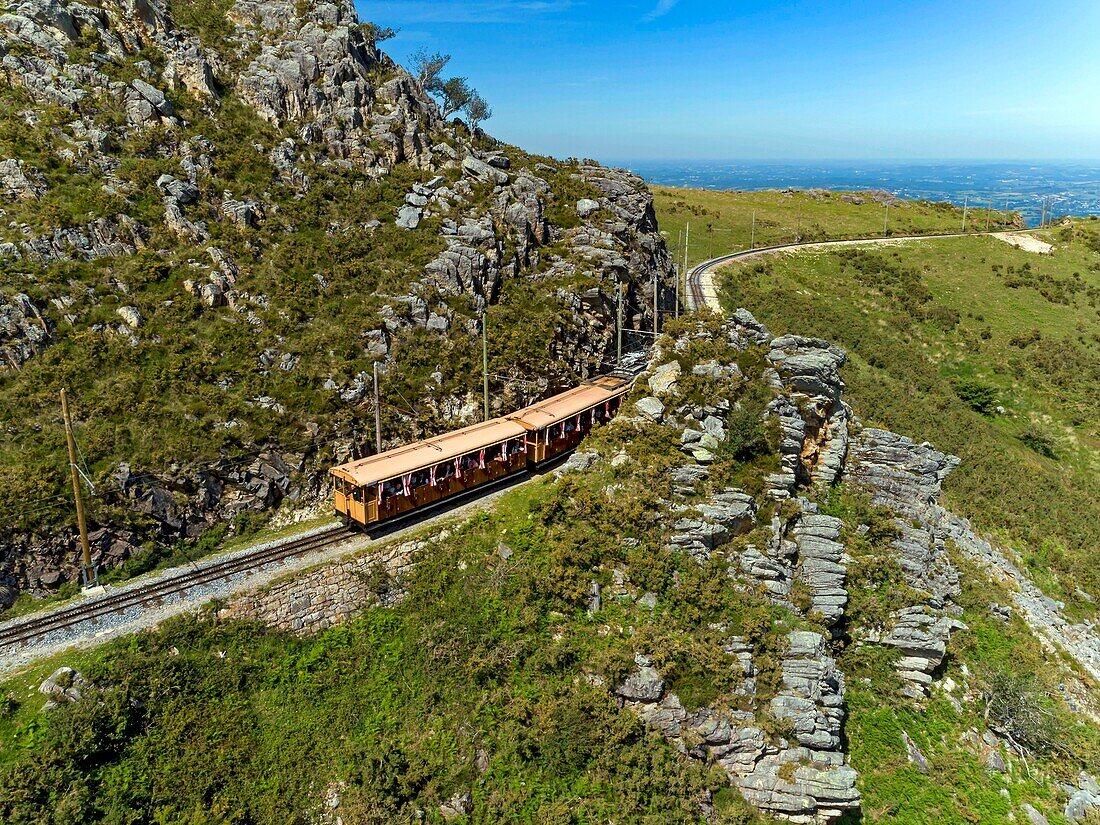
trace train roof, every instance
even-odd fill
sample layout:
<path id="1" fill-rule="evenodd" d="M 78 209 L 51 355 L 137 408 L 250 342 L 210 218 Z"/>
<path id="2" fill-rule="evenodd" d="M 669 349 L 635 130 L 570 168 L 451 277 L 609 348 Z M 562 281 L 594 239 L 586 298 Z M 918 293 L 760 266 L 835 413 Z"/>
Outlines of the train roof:
<path id="1" fill-rule="evenodd" d="M 398 478 L 524 435 L 529 431 L 542 429 L 569 419 L 578 414 L 624 394 L 630 387 L 629 381 L 616 377 L 604 376 L 587 382 L 578 387 L 521 410 L 505 418 L 495 419 L 332 468 L 330 473 L 357 486 L 368 486 Z"/>
<path id="2" fill-rule="evenodd" d="M 521 410 L 509 416 L 508 419 L 522 421 L 536 429 L 541 429 L 567 420 L 583 412 L 624 394 L 630 389 L 630 383 L 623 379 L 610 376 L 604 376 L 587 382 L 573 389 Z"/>
<path id="3" fill-rule="evenodd" d="M 357 486 L 367 486 L 401 477 L 506 441 L 524 436 L 527 430 L 519 423 L 506 419 L 495 419 L 448 433 L 435 438 L 414 443 L 386 452 L 333 468 L 330 473 Z"/>

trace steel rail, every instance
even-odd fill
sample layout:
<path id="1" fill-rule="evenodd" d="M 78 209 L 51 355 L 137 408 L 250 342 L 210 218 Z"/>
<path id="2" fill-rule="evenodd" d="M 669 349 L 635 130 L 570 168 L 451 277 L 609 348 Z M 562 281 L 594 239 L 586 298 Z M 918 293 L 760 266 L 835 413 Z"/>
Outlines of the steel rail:
<path id="1" fill-rule="evenodd" d="M 116 594 L 97 598 L 0 628 L 0 649 L 11 650 L 25 646 L 45 636 L 136 607 L 149 607 L 163 602 L 171 596 L 182 596 L 193 588 L 261 568 L 270 564 L 330 547 L 352 538 L 354 534 L 341 525 L 319 533 L 296 539 L 252 553 L 221 561 L 215 561 L 200 568 L 164 578 L 143 586 L 134 586 Z"/>

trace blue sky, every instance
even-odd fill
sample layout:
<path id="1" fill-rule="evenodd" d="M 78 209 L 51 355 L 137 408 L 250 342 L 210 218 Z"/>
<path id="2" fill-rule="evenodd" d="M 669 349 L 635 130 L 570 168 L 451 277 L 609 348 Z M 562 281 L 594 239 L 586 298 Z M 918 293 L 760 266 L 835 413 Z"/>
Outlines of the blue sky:
<path id="1" fill-rule="evenodd" d="M 700 0 L 435 0 L 356 0 L 361 18 L 402 29 L 384 48 L 401 63 L 420 48 L 453 54 L 452 71 L 467 77 L 495 109 L 489 132 L 534 152 L 609 160 L 682 159 L 971 158 L 1100 158 L 1100 1 L 1082 0 L 1043 3 L 1014 0 L 891 0 L 835 2 L 704 2 Z"/>

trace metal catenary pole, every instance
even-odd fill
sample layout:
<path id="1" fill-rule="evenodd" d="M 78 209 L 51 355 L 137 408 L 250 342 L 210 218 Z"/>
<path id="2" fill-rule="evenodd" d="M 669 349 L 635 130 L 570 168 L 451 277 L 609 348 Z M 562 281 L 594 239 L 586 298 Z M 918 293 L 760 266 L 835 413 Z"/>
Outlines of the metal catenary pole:
<path id="1" fill-rule="evenodd" d="M 85 588 L 97 587 L 98 583 L 97 575 L 92 563 L 90 547 L 88 536 L 76 457 L 75 437 L 73 432 L 69 410 L 66 390 L 62 389 L 60 395 L 67 443 L 77 522 L 82 550 L 82 581 Z"/>
<path id="2" fill-rule="evenodd" d="M 752 213 L 752 225 L 750 239 L 750 249 L 755 249 L 755 237 L 756 215 L 755 209 Z"/>
<path id="3" fill-rule="evenodd" d="M 962 233 L 966 235 L 967 227 L 968 201 L 968 195 L 964 197 L 964 206 L 962 222 Z"/>

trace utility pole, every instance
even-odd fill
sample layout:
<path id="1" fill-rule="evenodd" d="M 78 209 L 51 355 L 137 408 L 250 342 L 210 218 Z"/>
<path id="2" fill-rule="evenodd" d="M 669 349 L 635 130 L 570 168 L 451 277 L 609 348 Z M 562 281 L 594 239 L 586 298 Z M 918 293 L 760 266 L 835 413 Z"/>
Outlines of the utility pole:
<path id="1" fill-rule="evenodd" d="M 688 297 L 688 281 L 689 275 L 688 271 L 689 261 L 690 235 L 690 222 L 687 222 L 685 232 L 684 263 L 682 275 L 684 280 L 683 287 L 683 294 L 685 298 L 685 304 Z"/>
<path id="2" fill-rule="evenodd" d="M 653 330 L 655 339 L 658 333 L 659 302 L 658 279 L 657 270 L 654 268 L 653 281 L 653 301 L 654 305 L 653 312 Z"/>
<path id="3" fill-rule="evenodd" d="M 382 450 L 381 421 L 380 414 L 379 368 L 377 360 L 373 364 L 374 394 L 374 410 L 375 424 L 376 446 L 376 453 L 380 454 Z"/>
<path id="4" fill-rule="evenodd" d="M 964 197 L 964 207 L 962 223 L 962 233 L 966 234 L 968 206 L 968 195 Z"/>
<path id="5" fill-rule="evenodd" d="M 487 306 L 482 315 L 482 333 L 483 355 L 483 382 L 484 404 L 484 420 L 488 421 L 490 416 L 489 401 L 489 385 L 488 364 L 487 341 Z"/>
<path id="6" fill-rule="evenodd" d="M 987 213 L 986 229 L 986 233 L 989 233 L 992 214 L 994 208 L 993 199 L 994 198 L 990 197 L 989 202 L 989 210 Z"/>
<path id="7" fill-rule="evenodd" d="M 888 231 L 889 209 L 890 203 L 888 199 L 885 204 L 884 237 L 888 237 Z"/>
<path id="8" fill-rule="evenodd" d="M 617 317 L 617 363 L 621 366 L 622 356 L 623 318 L 623 284 L 619 283 L 617 285 L 618 298 Z"/>
<path id="9" fill-rule="evenodd" d="M 98 586 L 98 578 L 92 563 L 83 502 L 76 459 L 76 444 L 70 417 L 66 390 L 62 389 L 60 394 L 69 458 L 75 504 L 76 515 L 82 550 L 82 582 L 85 589 L 93 588 Z"/>
<path id="10" fill-rule="evenodd" d="M 683 239 L 683 232 L 681 229 L 678 234 L 676 261 L 674 265 L 675 286 L 674 289 L 674 317 L 679 319 L 680 291 L 680 284 L 679 261 L 681 246 Z"/>
<path id="11" fill-rule="evenodd" d="M 756 216 L 756 212 L 757 211 L 753 210 L 752 215 L 752 224 L 750 240 L 750 249 L 755 249 L 755 234 Z"/>

